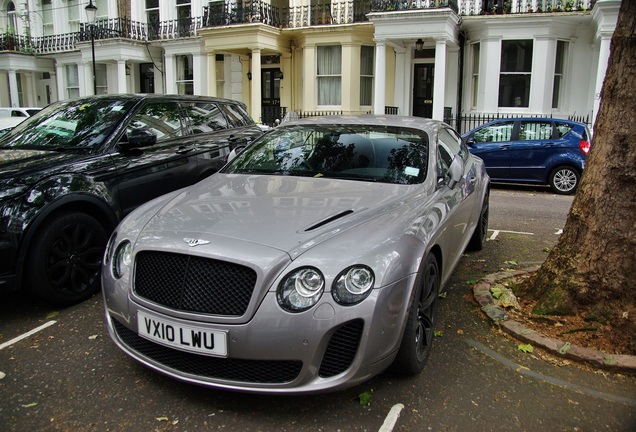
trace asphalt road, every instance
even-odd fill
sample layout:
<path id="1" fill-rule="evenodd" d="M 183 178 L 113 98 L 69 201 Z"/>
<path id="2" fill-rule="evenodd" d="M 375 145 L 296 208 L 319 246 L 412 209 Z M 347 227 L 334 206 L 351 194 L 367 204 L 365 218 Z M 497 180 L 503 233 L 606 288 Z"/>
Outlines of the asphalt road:
<path id="1" fill-rule="evenodd" d="M 0 307 L 0 431 L 428 431 L 636 431 L 636 377 L 598 371 L 552 358 L 537 350 L 531 355 L 517 350 L 517 342 L 493 328 L 472 299 L 470 282 L 502 268 L 517 268 L 542 262 L 563 227 L 573 198 L 554 195 L 545 189 L 495 188 L 491 200 L 490 238 L 484 251 L 465 255 L 440 303 L 438 328 L 442 334 L 437 338 L 427 368 L 417 377 L 405 378 L 385 373 L 357 387 L 340 392 L 308 396 L 263 396 L 219 391 L 183 384 L 143 368 L 118 350 L 107 337 L 101 296 L 64 310 L 54 310 L 17 296 L 3 297 Z M 357 396 L 372 391 L 370 404 L 362 407 Z M 48 326 L 16 342 L 10 341 L 42 325 Z"/>

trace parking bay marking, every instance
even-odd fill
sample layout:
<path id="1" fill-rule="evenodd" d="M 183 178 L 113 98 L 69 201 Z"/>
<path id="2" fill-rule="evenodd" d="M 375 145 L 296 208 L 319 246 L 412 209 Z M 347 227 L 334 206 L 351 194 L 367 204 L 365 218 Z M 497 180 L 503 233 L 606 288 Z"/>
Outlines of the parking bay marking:
<path id="1" fill-rule="evenodd" d="M 495 240 L 499 234 L 500 233 L 507 233 L 525 235 L 534 235 L 534 233 L 525 232 L 521 232 L 504 230 L 490 230 L 488 231 L 493 231 L 493 233 L 489 239 L 490 240 Z"/>
<path id="2" fill-rule="evenodd" d="M 56 323 L 56 321 L 52 320 L 32 330 L 4 343 L 0 344 L 0 350 L 1 350 L 18 342 Z"/>

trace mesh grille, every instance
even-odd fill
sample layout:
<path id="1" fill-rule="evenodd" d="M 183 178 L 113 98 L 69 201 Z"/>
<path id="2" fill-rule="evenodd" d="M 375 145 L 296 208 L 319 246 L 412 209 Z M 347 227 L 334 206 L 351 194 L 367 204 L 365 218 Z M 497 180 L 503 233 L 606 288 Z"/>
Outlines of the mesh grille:
<path id="1" fill-rule="evenodd" d="M 179 310 L 230 316 L 240 316 L 244 314 L 251 298 L 256 282 L 256 272 L 250 268 L 240 265 L 217 260 L 174 253 L 144 251 L 137 254 L 134 288 L 137 295 L 156 303 Z"/>
<path id="2" fill-rule="evenodd" d="M 319 372 L 319 376 L 323 378 L 331 377 L 341 373 L 349 368 L 357 352 L 361 337 L 364 324 L 362 319 L 357 319 L 344 324 L 335 332 L 330 341 L 326 350 Z"/>
<path id="3" fill-rule="evenodd" d="M 277 361 L 271 360 L 265 361 L 234 359 L 211 357 L 172 349 L 155 343 L 141 337 L 112 318 L 115 330 L 122 342 L 131 349 L 146 357 L 171 369 L 200 377 L 220 379 L 239 382 L 276 384 L 292 382 L 302 370 L 302 361 L 287 360 Z"/>

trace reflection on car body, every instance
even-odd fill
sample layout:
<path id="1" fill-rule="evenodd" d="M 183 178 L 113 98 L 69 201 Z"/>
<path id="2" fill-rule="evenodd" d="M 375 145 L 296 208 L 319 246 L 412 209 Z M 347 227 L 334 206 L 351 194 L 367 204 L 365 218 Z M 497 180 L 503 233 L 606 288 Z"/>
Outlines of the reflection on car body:
<path id="1" fill-rule="evenodd" d="M 444 123 L 416 118 L 391 116 L 335 116 L 286 122 L 267 133 L 239 153 L 223 169 L 200 183 L 145 203 L 122 221 L 110 238 L 102 269 L 102 281 L 109 334 L 118 347 L 146 366 L 181 380 L 218 388 L 267 393 L 297 393 L 333 390 L 355 385 L 390 367 L 402 374 L 417 374 L 426 364 L 433 337 L 437 298 L 466 248 L 477 249 L 484 247 L 488 222 L 489 180 L 481 160 L 471 155 L 457 133 Z"/>

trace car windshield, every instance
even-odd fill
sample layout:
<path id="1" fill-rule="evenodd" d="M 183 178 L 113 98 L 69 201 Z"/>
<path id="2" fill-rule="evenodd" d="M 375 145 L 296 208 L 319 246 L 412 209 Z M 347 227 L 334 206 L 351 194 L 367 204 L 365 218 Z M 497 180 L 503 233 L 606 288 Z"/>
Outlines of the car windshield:
<path id="1" fill-rule="evenodd" d="M 25 120 L 0 139 L 0 147 L 5 148 L 35 149 L 42 150 L 54 150 L 58 151 L 79 148 L 88 148 L 93 149 L 99 147 L 105 139 L 119 122 L 125 113 L 134 102 L 115 99 L 98 99 L 88 104 L 85 100 L 56 103 L 47 107 L 34 116 Z"/>
<path id="2" fill-rule="evenodd" d="M 224 173 L 286 175 L 335 178 L 365 181 L 372 181 L 401 184 L 422 183 L 426 177 L 429 139 L 426 133 L 417 129 L 381 126 L 353 125 L 320 125 L 296 125 L 276 128 L 262 137 L 244 151 L 224 169 Z"/>

